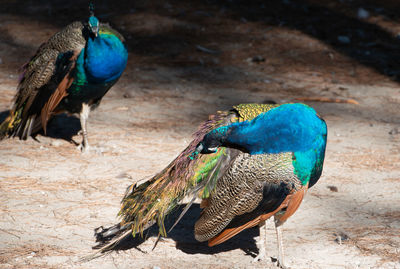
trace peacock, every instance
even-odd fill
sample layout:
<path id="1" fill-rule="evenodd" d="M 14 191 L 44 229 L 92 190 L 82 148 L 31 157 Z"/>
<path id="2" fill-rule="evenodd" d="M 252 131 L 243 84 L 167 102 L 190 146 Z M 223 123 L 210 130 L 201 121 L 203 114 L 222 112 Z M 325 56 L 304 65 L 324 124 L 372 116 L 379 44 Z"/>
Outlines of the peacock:
<path id="1" fill-rule="evenodd" d="M 273 216 L 278 240 L 278 264 L 284 268 L 284 261 L 281 226 L 298 208 L 307 190 L 317 182 L 322 173 L 327 137 L 327 125 L 314 109 L 304 104 L 296 103 L 287 104 L 243 104 L 235 106 L 230 111 L 220 111 L 203 123 L 194 135 L 194 139 L 184 151 L 162 171 L 140 185 L 133 184 L 127 189 L 119 214 L 121 222 L 109 228 L 100 227 L 94 232 L 101 247 L 99 251 L 103 253 L 114 248 L 123 239 L 130 235 L 143 234 L 144 230 L 157 223 L 159 227 L 159 235 L 167 236 L 164 224 L 165 219 L 185 197 L 192 198 L 175 222 L 174 227 L 198 196 L 202 200 L 200 206 L 202 211 L 194 227 L 194 236 L 199 242 L 208 241 L 208 246 L 215 246 L 231 238 L 245 229 L 259 225 L 260 235 L 258 240 L 259 254 L 254 260 L 265 258 L 266 229 L 265 221 Z"/>
<path id="2" fill-rule="evenodd" d="M 95 108 L 99 105 L 102 98 L 121 76 L 127 64 L 128 55 L 123 36 L 107 24 L 101 23 L 94 15 L 94 4 L 89 5 L 90 16 L 87 21 L 77 21 L 70 24 L 55 34 L 46 42 L 42 44 L 28 63 L 23 66 L 23 70 L 12 108 L 8 117 L 0 126 L 0 139 L 7 137 L 18 137 L 24 140 L 42 130 L 46 133 L 46 127 L 49 120 L 53 115 L 62 112 L 79 113 L 80 117 L 81 131 L 83 139 L 79 147 L 84 151 L 89 150 L 87 130 L 87 121 L 90 110 Z"/>

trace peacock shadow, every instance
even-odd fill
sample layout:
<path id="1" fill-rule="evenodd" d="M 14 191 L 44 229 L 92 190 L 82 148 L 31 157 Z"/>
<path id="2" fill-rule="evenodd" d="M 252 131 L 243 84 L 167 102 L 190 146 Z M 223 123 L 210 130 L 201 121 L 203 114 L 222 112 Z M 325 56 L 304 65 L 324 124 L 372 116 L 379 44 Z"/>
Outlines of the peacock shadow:
<path id="1" fill-rule="evenodd" d="M 76 116 L 63 113 L 54 116 L 51 118 L 47 126 L 46 135 L 42 129 L 38 134 L 40 134 L 52 138 L 58 139 L 62 139 L 72 143 L 77 144 L 72 138 L 74 136 L 78 134 L 81 129 L 80 120 Z M 10 112 L 9 110 L 0 112 L 0 124 L 6 119 Z M 36 137 L 36 134 L 32 136 Z"/>
<path id="2" fill-rule="evenodd" d="M 245 230 L 229 240 L 217 246 L 209 247 L 206 242 L 198 242 L 194 237 L 194 225 L 200 215 L 201 210 L 198 204 L 193 204 L 175 227 L 168 233 L 168 237 L 174 240 L 176 244 L 175 247 L 187 254 L 214 254 L 239 249 L 243 250 L 248 255 L 255 257 L 258 253 L 258 249 L 256 245 L 255 237 L 259 236 L 259 229 L 256 227 Z M 157 225 L 154 225 L 146 231 L 144 231 L 143 238 L 139 236 L 134 237 L 131 235 L 120 242 L 114 248 L 115 251 L 123 250 L 127 250 L 132 248 L 136 248 L 140 249 L 141 244 L 151 237 L 157 237 L 159 230 Z M 171 228 L 186 205 L 183 204 L 174 212 L 168 216 L 165 222 L 165 226 L 167 231 Z M 162 244 L 163 238 L 161 238 L 158 244 Z"/>
<path id="3" fill-rule="evenodd" d="M 0 112 L 0 123 L 2 123 L 6 118 L 9 114 L 10 112 L 9 110 L 5 110 L 7 111 Z"/>
<path id="4" fill-rule="evenodd" d="M 80 121 L 77 117 L 73 115 L 69 115 L 65 113 L 56 115 L 52 118 L 47 126 L 46 136 L 53 138 L 66 140 L 75 144 L 77 143 L 71 138 L 78 134 L 81 129 Z M 43 130 L 40 134 L 44 135 Z"/>

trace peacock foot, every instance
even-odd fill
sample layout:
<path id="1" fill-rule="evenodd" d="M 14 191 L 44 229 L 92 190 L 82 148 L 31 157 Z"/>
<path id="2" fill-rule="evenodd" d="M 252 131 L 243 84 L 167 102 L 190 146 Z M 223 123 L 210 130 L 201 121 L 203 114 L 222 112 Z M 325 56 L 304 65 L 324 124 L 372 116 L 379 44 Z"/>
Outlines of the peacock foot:
<path id="1" fill-rule="evenodd" d="M 83 154 L 87 154 L 91 153 L 92 154 L 96 154 L 100 155 L 108 151 L 108 148 L 106 147 L 102 147 L 92 146 L 86 145 L 85 147 L 85 143 L 82 143 L 78 145 L 77 148 Z"/>
<path id="2" fill-rule="evenodd" d="M 91 148 L 89 145 L 85 145 L 83 142 L 81 143 L 77 146 L 77 148 L 80 152 L 81 151 L 82 154 L 86 154 L 89 153 L 89 152 Z"/>
<path id="3" fill-rule="evenodd" d="M 279 261 L 279 259 L 277 259 L 276 264 L 277 267 L 283 269 L 289 269 L 291 268 L 286 266 L 286 265 Z"/>

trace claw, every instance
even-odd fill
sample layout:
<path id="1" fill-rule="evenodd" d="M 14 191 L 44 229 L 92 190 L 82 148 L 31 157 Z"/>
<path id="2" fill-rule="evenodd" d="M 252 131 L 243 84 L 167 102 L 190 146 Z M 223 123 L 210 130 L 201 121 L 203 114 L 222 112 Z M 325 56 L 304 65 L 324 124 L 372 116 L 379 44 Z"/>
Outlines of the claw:
<path id="1" fill-rule="evenodd" d="M 88 153 L 90 150 L 90 146 L 87 144 L 86 146 L 85 144 L 82 140 L 82 144 L 81 142 L 76 148 L 84 154 Z"/>
<path id="2" fill-rule="evenodd" d="M 278 260 L 277 263 L 277 267 L 281 268 L 282 269 L 290 269 L 290 268 L 286 266 Z"/>

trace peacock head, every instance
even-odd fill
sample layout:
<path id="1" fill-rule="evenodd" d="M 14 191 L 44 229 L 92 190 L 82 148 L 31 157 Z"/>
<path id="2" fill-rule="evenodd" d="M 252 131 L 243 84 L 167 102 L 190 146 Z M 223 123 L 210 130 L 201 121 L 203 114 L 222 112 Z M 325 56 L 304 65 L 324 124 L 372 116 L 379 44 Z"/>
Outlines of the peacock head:
<path id="1" fill-rule="evenodd" d="M 89 17 L 89 28 L 92 35 L 94 35 L 94 37 L 98 37 L 97 36 L 99 32 L 99 21 L 96 17 L 92 15 L 92 16 Z"/>

